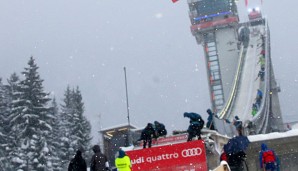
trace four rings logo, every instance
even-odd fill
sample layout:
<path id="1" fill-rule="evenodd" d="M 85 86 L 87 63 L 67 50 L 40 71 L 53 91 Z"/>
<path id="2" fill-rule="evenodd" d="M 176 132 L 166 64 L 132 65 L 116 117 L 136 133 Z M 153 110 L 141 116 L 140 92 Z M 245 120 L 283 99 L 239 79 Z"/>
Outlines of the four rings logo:
<path id="1" fill-rule="evenodd" d="M 200 148 L 189 148 L 191 149 L 186 149 L 182 150 L 181 154 L 183 158 L 184 157 L 188 157 L 197 156 L 201 155 L 202 151 L 202 149 Z"/>

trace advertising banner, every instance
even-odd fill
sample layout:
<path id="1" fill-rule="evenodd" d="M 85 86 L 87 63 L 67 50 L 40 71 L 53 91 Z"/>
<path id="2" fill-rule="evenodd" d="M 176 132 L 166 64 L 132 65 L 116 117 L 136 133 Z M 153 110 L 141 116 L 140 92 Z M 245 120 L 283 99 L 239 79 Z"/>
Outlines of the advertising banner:
<path id="1" fill-rule="evenodd" d="M 152 144 L 153 146 L 158 145 L 163 145 L 171 143 L 184 142 L 186 142 L 188 137 L 188 136 L 187 132 L 186 134 L 177 135 L 165 137 L 161 137 L 156 140 L 154 139 L 152 140 Z M 141 147 L 143 147 L 143 141 L 138 145 Z"/>
<path id="2" fill-rule="evenodd" d="M 138 171 L 136 170 L 147 171 L 204 171 L 208 170 L 207 167 L 206 155 L 205 146 L 203 140 L 197 140 L 193 141 L 169 145 L 155 147 L 143 149 L 130 151 L 126 151 L 127 155 L 130 157 L 132 165 L 132 171 Z"/>

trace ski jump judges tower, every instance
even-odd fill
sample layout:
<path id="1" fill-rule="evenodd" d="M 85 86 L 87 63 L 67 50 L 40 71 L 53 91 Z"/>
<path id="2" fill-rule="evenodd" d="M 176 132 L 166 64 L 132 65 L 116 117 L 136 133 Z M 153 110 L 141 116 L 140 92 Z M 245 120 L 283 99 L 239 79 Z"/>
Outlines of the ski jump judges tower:
<path id="1" fill-rule="evenodd" d="M 220 111 L 223 108 L 232 86 L 235 73 L 239 59 L 239 50 L 237 46 L 238 38 L 237 39 L 238 22 L 239 22 L 237 10 L 235 2 L 232 0 L 188 0 L 189 10 L 190 8 L 189 14 L 192 26 L 191 27 L 191 33 L 195 36 L 197 43 L 202 45 L 204 49 L 206 66 L 207 66 L 207 73 L 210 91 L 212 108 L 216 112 Z"/>
<path id="2" fill-rule="evenodd" d="M 239 19 L 235 0 L 188 0 L 189 11 L 189 15 L 191 23 L 191 34 L 195 37 L 198 44 L 203 46 L 207 71 L 207 75 L 212 109 L 221 118 L 225 118 L 230 119 L 237 115 L 242 119 L 245 125 L 249 125 L 249 129 L 245 129 L 247 134 L 253 134 L 266 133 L 276 131 L 284 131 L 284 127 L 277 93 L 281 90 L 276 83 L 271 62 L 270 45 L 270 34 L 268 25 L 266 20 L 258 18 L 257 20 L 262 22 L 257 22 L 253 20 L 246 23 L 239 23 Z M 265 68 L 265 80 L 256 79 L 260 70 L 260 65 L 256 66 L 260 55 L 263 55 L 265 65 L 261 66 Z M 262 100 L 258 102 L 258 111 L 252 116 L 252 107 L 256 100 L 257 90 L 261 90 L 263 94 Z M 218 128 L 218 130 L 225 130 L 224 134 L 232 135 L 225 129 Z"/>

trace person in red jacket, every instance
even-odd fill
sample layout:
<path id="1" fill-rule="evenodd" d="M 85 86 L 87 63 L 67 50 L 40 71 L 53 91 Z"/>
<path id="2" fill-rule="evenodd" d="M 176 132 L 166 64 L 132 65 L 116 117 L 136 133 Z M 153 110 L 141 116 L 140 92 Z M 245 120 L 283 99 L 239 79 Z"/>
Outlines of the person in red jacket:
<path id="1" fill-rule="evenodd" d="M 261 146 L 261 151 L 259 157 L 260 162 L 260 166 L 261 168 L 265 168 L 266 170 L 267 171 L 276 171 L 277 168 L 276 167 L 277 163 L 276 165 L 277 158 L 273 150 L 267 148 L 267 145 L 264 143 L 262 143 Z"/>

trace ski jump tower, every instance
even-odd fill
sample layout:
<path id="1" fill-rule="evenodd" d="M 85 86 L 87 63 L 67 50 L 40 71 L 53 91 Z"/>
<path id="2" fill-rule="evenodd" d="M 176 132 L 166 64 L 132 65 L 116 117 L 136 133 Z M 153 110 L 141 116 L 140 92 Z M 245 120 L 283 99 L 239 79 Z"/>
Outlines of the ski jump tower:
<path id="1" fill-rule="evenodd" d="M 188 0 L 189 10 L 190 8 L 189 14 L 191 22 L 191 32 L 196 39 L 197 43 L 202 45 L 204 49 L 206 66 L 207 66 L 207 74 L 209 86 L 212 107 L 215 112 L 219 111 L 223 108 L 232 86 L 236 69 L 238 65 L 239 57 L 239 50 L 237 45 L 238 39 L 237 33 L 239 20 L 238 15 L 237 8 L 234 0 Z"/>
<path id="2" fill-rule="evenodd" d="M 237 114 L 246 124 L 250 123 L 250 128 L 255 133 L 266 133 L 274 131 L 284 131 L 284 129 L 279 102 L 279 99 L 277 94 L 280 90 L 276 83 L 271 62 L 270 43 L 270 33 L 267 21 L 263 18 L 245 23 L 239 23 L 238 11 L 235 0 L 188 0 L 189 11 L 189 15 L 191 23 L 191 33 L 196 39 L 197 43 L 203 46 L 207 71 L 207 74 L 211 104 L 213 111 L 221 118 L 231 118 Z M 256 67 L 258 55 L 260 50 L 264 50 L 265 68 L 265 81 L 255 81 L 255 77 L 260 69 Z M 258 104 L 258 112 L 253 116 L 251 115 L 252 111 L 251 107 L 255 102 L 256 97 L 255 95 L 257 90 L 261 90 L 263 93 L 262 103 Z M 250 34 L 250 30 L 257 30 L 262 30 L 256 34 Z"/>

